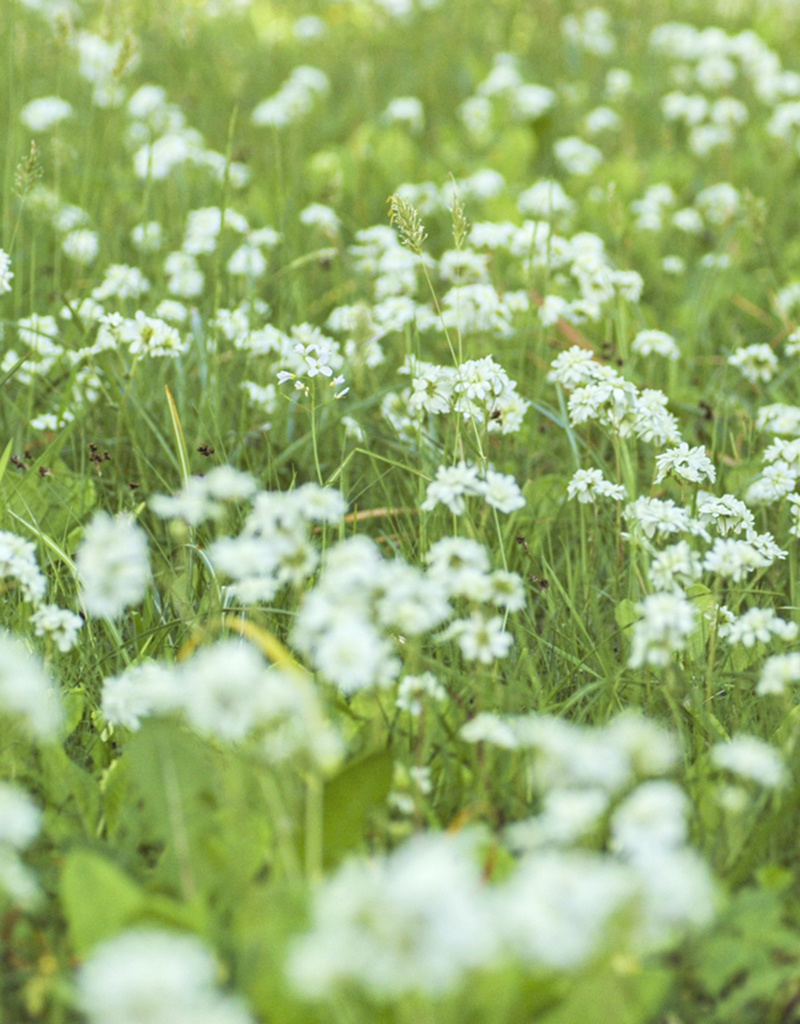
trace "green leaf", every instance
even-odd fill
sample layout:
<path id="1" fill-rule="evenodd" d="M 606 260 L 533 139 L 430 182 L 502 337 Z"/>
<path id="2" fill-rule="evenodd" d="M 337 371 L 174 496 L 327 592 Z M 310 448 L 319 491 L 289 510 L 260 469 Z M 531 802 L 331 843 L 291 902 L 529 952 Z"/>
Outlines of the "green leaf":
<path id="1" fill-rule="evenodd" d="M 615 608 L 615 619 L 620 629 L 624 632 L 630 633 L 631 629 L 641 616 L 637 610 L 635 602 L 626 598 L 619 602 Z"/>
<path id="2" fill-rule="evenodd" d="M 149 893 L 106 857 L 87 849 L 78 849 L 67 853 L 60 879 L 59 893 L 73 948 L 82 958 L 96 945 L 128 927 L 148 923 L 201 932 L 205 930 L 205 915 L 199 902 L 182 904 L 160 894 Z"/>
<path id="3" fill-rule="evenodd" d="M 60 878 L 59 893 L 73 948 L 79 956 L 84 957 L 94 945 L 111 937 L 141 914 L 146 904 L 146 894 L 122 871 L 107 859 L 88 850 L 74 850 L 67 855 Z"/>
<path id="4" fill-rule="evenodd" d="M 214 793 L 215 771 L 213 752 L 199 739 L 173 721 L 150 721 L 145 723 L 126 746 L 122 759 L 123 773 L 130 795 L 120 827 L 126 830 L 128 839 L 134 850 L 149 847 L 162 849 L 157 868 L 160 884 L 179 891 L 187 898 L 197 891 L 199 869 L 197 840 L 210 826 L 210 815 L 217 803 Z"/>
<path id="5" fill-rule="evenodd" d="M 393 774 L 394 760 L 390 751 L 386 750 L 366 756 L 348 765 L 325 784 L 323 796 L 323 861 L 326 866 L 335 865 L 349 852 L 363 841 L 371 813 L 384 804 L 390 790 Z"/>
<path id="6" fill-rule="evenodd" d="M 115 841 L 123 847 L 132 863 L 145 862 L 157 885 L 181 895 L 186 902 L 198 896 L 230 904 L 243 897 L 250 881 L 268 863 L 272 826 L 266 812 L 256 766 L 233 751 L 225 751 L 172 720 L 148 721 L 128 742 L 122 756 L 107 779 L 105 790 L 107 822 Z"/>
<path id="7" fill-rule="evenodd" d="M 48 812 L 52 819 L 51 824 L 60 832 L 74 828 L 75 817 L 77 817 L 85 835 L 94 837 L 100 815 L 100 795 L 97 780 L 72 760 L 61 746 L 52 744 L 41 748 L 39 755 L 43 780 L 49 799 Z"/>
<path id="8" fill-rule="evenodd" d="M 537 1019 L 537 1024 L 607 1024 L 650 1024 L 666 999 L 672 984 L 671 974 L 668 970 L 654 969 L 627 973 L 614 968 L 613 963 L 603 962 L 585 975 L 577 979 L 571 988 L 569 996 L 553 1011 Z"/>

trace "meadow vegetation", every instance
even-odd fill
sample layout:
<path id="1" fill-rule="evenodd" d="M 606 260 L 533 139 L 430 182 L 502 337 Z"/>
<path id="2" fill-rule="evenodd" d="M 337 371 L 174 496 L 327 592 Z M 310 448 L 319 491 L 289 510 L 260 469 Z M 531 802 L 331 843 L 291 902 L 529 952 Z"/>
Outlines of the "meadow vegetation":
<path id="1" fill-rule="evenodd" d="M 609 0 L 605 6 L 553 0 L 5 0 L 0 23 L 0 586 L 0 1024 L 367 1024 L 658 1024 L 782 1024 L 797 1019 L 800 996 L 800 576 L 800 57 L 800 5 L 774 0 Z"/>

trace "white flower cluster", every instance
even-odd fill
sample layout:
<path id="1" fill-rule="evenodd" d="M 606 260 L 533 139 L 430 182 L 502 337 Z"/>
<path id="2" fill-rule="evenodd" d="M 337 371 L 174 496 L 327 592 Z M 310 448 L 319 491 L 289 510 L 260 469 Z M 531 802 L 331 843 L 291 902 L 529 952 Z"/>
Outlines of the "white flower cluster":
<path id="1" fill-rule="evenodd" d="M 0 249 L 0 295 L 9 293 L 12 289 L 11 282 L 15 274 L 11 270 L 11 261 L 10 257 L 4 250 Z"/>
<path id="2" fill-rule="evenodd" d="M 175 358 L 188 352 L 188 342 L 182 339 L 178 330 L 160 318 L 148 316 L 141 311 L 137 311 L 133 318 L 125 318 L 120 313 L 105 314 L 100 317 L 100 326 L 94 345 L 83 351 L 85 355 L 109 349 L 127 348 L 131 355 L 139 358 L 143 356 L 154 358 L 168 357 Z"/>
<path id="3" fill-rule="evenodd" d="M 207 520 L 219 520 L 223 518 L 230 502 L 252 499 L 259 487 L 252 476 L 225 465 L 216 467 L 202 477 L 191 477 L 180 491 L 174 495 L 153 495 L 150 500 L 150 507 L 155 514 L 164 519 L 181 519 L 194 527 Z"/>
<path id="4" fill-rule="evenodd" d="M 570 277 L 557 277 L 566 288 L 577 286 L 579 294 L 573 299 L 554 292 L 545 296 L 539 311 L 539 318 L 544 326 L 552 326 L 563 320 L 568 323 L 579 324 L 586 321 L 595 322 L 599 320 L 605 307 L 618 296 L 634 302 L 640 298 L 644 280 L 634 271 L 623 271 L 612 268 L 601 241 L 596 235 L 580 234 L 567 241 L 550 236 L 549 243 L 555 247 L 550 260 L 558 265 L 566 264 Z M 537 229 L 536 236 L 544 234 Z"/>
<path id="5" fill-rule="evenodd" d="M 130 119 L 127 132 L 127 142 L 134 151 L 133 160 L 134 173 L 141 179 L 160 181 L 167 179 L 175 169 L 187 164 L 206 169 L 220 182 L 226 180 L 232 188 L 242 188 L 249 180 L 249 168 L 243 163 L 226 159 L 225 155 L 206 147 L 201 132 L 187 125 L 184 113 L 176 104 L 168 102 L 163 87 L 145 83 L 129 97 L 126 110 Z"/>
<path id="6" fill-rule="evenodd" d="M 636 606 L 640 617 L 634 626 L 629 666 L 636 668 L 646 665 L 665 666 L 685 649 L 696 625 L 696 608 L 682 590 L 706 574 L 733 584 L 787 556 L 770 533 L 757 533 L 753 514 L 744 502 L 729 494 L 717 496 L 698 490 L 695 514 L 670 498 L 639 497 L 625 505 L 624 515 L 631 527 L 630 538 L 641 545 L 649 556 L 648 576 L 656 591 Z M 549 378 L 570 391 L 569 414 L 573 425 L 594 418 L 624 436 L 631 434 L 660 444 L 670 440 L 674 446 L 656 455 L 654 485 L 670 476 L 695 486 L 716 480 L 716 469 L 702 446 L 692 448 L 680 439 L 676 422 L 660 402 L 651 404 L 673 429 L 669 439 L 654 421 L 642 431 L 641 397 L 660 393 L 639 391 L 612 369 L 596 363 L 590 351 L 576 346 L 560 354 L 553 363 Z M 764 453 L 765 469 L 746 494 L 748 502 L 770 503 L 788 494 L 795 521 L 800 525 L 800 498 L 793 494 L 800 471 L 800 441 L 776 439 Z M 736 617 L 721 605 L 711 617 L 719 622 L 718 635 L 729 643 L 752 647 L 757 642 L 792 641 L 797 624 L 783 620 L 770 609 L 753 608 Z M 568 497 L 587 503 L 603 496 L 625 498 L 624 489 L 606 482 L 600 470 L 579 470 L 568 484 Z M 671 542 L 659 550 L 655 545 L 667 539 Z"/>
<path id="7" fill-rule="evenodd" d="M 634 668 L 645 665 L 664 666 L 669 664 L 674 654 L 684 649 L 695 626 L 696 612 L 691 602 L 681 592 L 651 594 L 635 606 L 641 617 L 634 624 L 631 653 L 627 664 Z"/>
<path id="8" fill-rule="evenodd" d="M 508 844 L 523 855 L 510 877 L 491 885 L 481 880 L 476 834 L 419 835 L 388 856 L 347 862 L 318 892 L 310 931 L 296 941 L 288 967 L 294 986 L 314 997 L 330 995 L 347 982 L 361 986 L 373 996 L 386 998 L 414 992 L 437 996 L 451 989 L 470 972 L 514 961 L 533 971 L 577 969 L 610 942 L 617 951 L 666 949 L 692 927 L 705 925 L 714 914 L 715 894 L 709 870 L 688 844 L 688 799 L 675 783 L 654 777 L 671 771 L 680 753 L 673 737 L 655 724 L 634 714 L 622 716 L 596 730 L 572 725 L 561 719 L 533 716 L 498 716 L 484 713 L 465 725 L 461 736 L 470 742 L 499 743 L 525 757 L 533 756 L 533 776 L 542 791 L 542 811 L 534 817 L 510 826 L 505 832 Z M 608 851 L 575 849 L 591 833 L 600 836 L 608 829 Z M 627 927 L 613 931 L 622 919 Z"/>
<path id="9" fill-rule="evenodd" d="M 288 492 L 260 492 L 254 496 L 251 509 L 237 537 L 221 537 L 208 546 L 208 556 L 215 570 L 233 580 L 232 594 L 242 603 L 247 604 L 271 600 L 287 585 L 300 587 L 317 568 L 319 554 L 309 537 L 312 523 L 338 523 L 345 512 L 346 504 L 339 491 L 308 483 Z M 235 497 L 247 497 L 240 486 Z"/>
<path id="10" fill-rule="evenodd" d="M 219 641 L 200 650 L 187 660 L 175 665 L 145 662 L 103 682 L 102 713 L 111 724 L 133 730 L 138 730 L 144 717 L 181 714 L 191 729 L 226 743 L 256 742 L 271 762 L 281 761 L 297 753 L 308 752 L 325 770 L 334 767 L 343 753 L 341 740 L 324 718 L 316 693 L 300 670 L 290 671 L 267 665 L 253 646 L 240 640 L 229 639 Z"/>
<path id="11" fill-rule="evenodd" d="M 746 494 L 747 503 L 754 505 L 766 505 L 773 504 L 788 496 L 789 504 L 795 504 L 793 495 L 800 473 L 800 440 L 787 441 L 777 437 L 763 453 L 764 468 L 759 476 L 749 487 Z"/>
<path id="12" fill-rule="evenodd" d="M 39 832 L 41 824 L 41 812 L 28 795 L 18 787 L 0 781 L 0 890 L 18 905 L 29 907 L 36 904 L 41 894 L 38 884 L 33 874 L 20 858 L 19 853 L 35 839 Z"/>
<path id="13" fill-rule="evenodd" d="M 452 602 L 466 599 L 470 604 L 469 617 L 456 618 L 438 638 L 442 641 L 456 638 L 464 659 L 487 664 L 506 655 L 513 641 L 496 610 L 519 611 L 525 600 L 520 577 L 502 570 L 491 572 L 488 554 L 483 546 L 467 539 L 445 538 L 431 546 L 425 571 L 399 560 L 385 561 L 373 541 L 357 535 L 328 549 L 317 585 L 303 600 L 291 636 L 294 646 L 308 657 L 317 669 L 347 695 L 371 687 L 388 687 L 398 678 L 402 670 L 396 636 L 421 636 L 435 631 L 456 613 Z"/>
<path id="14" fill-rule="evenodd" d="M 60 695 L 39 659 L 29 652 L 22 641 L 0 630 L 0 711 L 23 723 L 25 729 L 38 739 L 47 740 L 57 737 L 63 721 L 63 714 Z"/>
<path id="15" fill-rule="evenodd" d="M 78 630 L 82 624 L 80 616 L 51 604 L 42 604 L 47 588 L 47 580 L 39 567 L 34 544 L 8 531 L 0 531 L 0 578 L 15 580 L 19 585 L 23 599 L 36 607 L 30 618 L 37 636 L 48 635 L 63 653 L 71 650 L 76 640 Z"/>
<path id="16" fill-rule="evenodd" d="M 252 111 L 251 120 L 254 125 L 264 127 L 283 128 L 302 119 L 311 112 L 318 101 L 325 98 L 330 91 L 330 83 L 325 73 L 315 67 L 303 65 L 294 68 L 289 77 L 275 94 L 260 102 Z"/>
<path id="17" fill-rule="evenodd" d="M 204 1024 L 253 1024 L 253 1018 L 238 999 L 219 990 L 217 986 L 218 966 L 210 950 L 196 936 L 155 929 L 142 928 L 123 932 L 95 947 L 80 968 L 77 977 L 78 1003 L 90 1024 Z"/>
<path id="18" fill-rule="evenodd" d="M 540 84 L 525 82 L 519 68 L 517 58 L 508 52 L 495 55 L 493 66 L 486 77 L 479 83 L 475 93 L 463 102 L 458 111 L 460 119 L 469 137 L 478 145 L 486 145 L 504 121 L 535 122 L 547 114 L 556 103 L 557 97 L 554 91 Z"/>
<path id="19" fill-rule="evenodd" d="M 578 469 L 568 483 L 567 494 L 568 499 L 577 498 L 578 502 L 583 504 L 595 502 L 598 497 L 606 497 L 616 500 L 623 500 L 627 495 L 624 485 L 613 484 L 604 477 L 600 469 Z"/>
<path id="20" fill-rule="evenodd" d="M 422 511 L 432 511 L 439 504 L 443 504 L 455 515 L 462 515 L 466 510 L 466 499 L 473 496 L 480 497 L 490 506 L 507 515 L 525 506 L 525 499 L 513 476 L 487 468 L 483 476 L 476 466 L 461 461 L 454 466 L 440 466 L 433 481 L 428 484 L 425 499 L 420 507 Z"/>
<path id="21" fill-rule="evenodd" d="M 411 384 L 408 405 L 411 412 L 431 416 L 455 413 L 479 426 L 486 425 L 487 431 L 505 434 L 518 432 L 529 405 L 518 393 L 516 383 L 509 378 L 506 371 L 490 356 L 474 360 L 467 360 L 455 367 L 447 367 L 421 361 L 415 358 L 408 358 L 400 368 L 399 373 L 411 375 Z"/>
<path id="22" fill-rule="evenodd" d="M 102 511 L 97 513 L 85 528 L 82 542 L 76 554 L 75 563 L 81 583 L 81 600 L 89 615 L 98 618 L 117 619 L 127 607 L 140 603 L 144 597 L 150 577 L 147 536 L 131 517 L 124 515 L 113 517 Z"/>
<path id="23" fill-rule="evenodd" d="M 594 420 L 622 437 L 634 436 L 644 441 L 660 445 L 680 442 L 680 435 L 676 419 L 666 408 L 666 397 L 662 392 L 649 389 L 640 392 L 632 383 L 611 367 L 594 361 L 592 350 L 574 346 L 559 355 L 552 364 L 547 380 L 562 385 L 570 394 L 568 405 L 570 421 L 575 426 Z"/>

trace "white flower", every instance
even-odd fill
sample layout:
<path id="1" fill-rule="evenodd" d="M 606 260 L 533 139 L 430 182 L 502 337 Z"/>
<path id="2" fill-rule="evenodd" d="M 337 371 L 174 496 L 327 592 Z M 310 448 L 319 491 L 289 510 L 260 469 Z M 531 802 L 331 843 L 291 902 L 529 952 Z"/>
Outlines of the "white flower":
<path id="1" fill-rule="evenodd" d="M 383 113 L 382 118 L 386 123 L 397 123 L 406 125 L 411 132 L 420 133 L 424 127 L 425 118 L 424 113 L 424 108 L 420 100 L 412 96 L 398 97 L 391 100 Z"/>
<path id="2" fill-rule="evenodd" d="M 77 633 L 83 624 L 83 620 L 79 615 L 55 605 L 40 605 L 31 617 L 31 622 L 35 628 L 35 632 L 37 636 L 49 635 L 62 653 L 72 649 L 77 639 Z"/>
<path id="3" fill-rule="evenodd" d="M 707 525 L 712 524 L 720 535 L 743 532 L 751 533 L 754 526 L 754 519 L 753 515 L 744 503 L 731 495 L 726 494 L 719 497 L 709 495 L 701 498 L 698 503 L 698 519 Z"/>
<path id="4" fill-rule="evenodd" d="M 541 179 L 520 194 L 517 200 L 517 207 L 523 215 L 548 219 L 568 216 L 574 211 L 575 205 L 574 201 L 568 196 L 559 182 L 553 179 Z M 590 358 L 592 353 L 588 350 L 580 350 L 585 352 Z"/>
<path id="5" fill-rule="evenodd" d="M 603 161 L 603 154 L 598 148 L 587 143 L 575 135 L 558 139 L 554 144 L 553 148 L 556 159 L 567 173 L 579 176 L 585 176 L 591 174 Z"/>
<path id="6" fill-rule="evenodd" d="M 666 591 L 674 589 L 679 585 L 683 586 L 697 579 L 700 575 L 702 568 L 701 560 L 698 554 L 692 550 L 687 541 L 682 540 L 659 551 L 654 554 L 650 563 L 648 574 L 653 587 L 659 590 Z"/>
<path id="7" fill-rule="evenodd" d="M 251 244 L 244 244 L 235 250 L 229 259 L 227 265 L 228 272 L 235 276 L 244 276 L 252 279 L 262 276 L 267 268 L 267 262 L 260 248 Z"/>
<path id="8" fill-rule="evenodd" d="M 395 704 L 397 708 L 407 711 L 415 717 L 420 715 L 427 702 L 445 703 L 449 698 L 447 691 L 439 682 L 432 672 L 424 672 L 419 675 L 407 675 L 402 678 L 399 684 Z"/>
<path id="9" fill-rule="evenodd" d="M 556 93 L 545 86 L 532 83 L 523 83 L 514 88 L 509 95 L 510 109 L 517 120 L 526 121 L 535 121 L 552 108 L 557 99 Z"/>
<path id="10" fill-rule="evenodd" d="M 599 497 L 609 497 L 616 500 L 623 500 L 626 496 L 624 485 L 615 485 L 605 479 L 600 469 L 578 469 L 569 482 L 567 489 L 567 497 L 571 499 L 576 498 L 581 503 L 592 503 Z"/>
<path id="11" fill-rule="evenodd" d="M 101 707 L 104 718 L 110 723 L 134 730 L 140 729 L 142 718 L 155 714 L 163 714 L 177 709 L 180 704 L 175 672 L 168 667 L 152 662 L 145 662 L 127 669 L 121 674 L 104 680 Z"/>
<path id="12" fill-rule="evenodd" d="M 787 779 L 787 769 L 778 750 L 769 744 L 755 737 L 743 734 L 738 735 L 727 741 L 715 744 L 711 753 L 713 762 L 718 766 L 757 783 L 767 788 L 775 788 L 781 786 Z"/>
<path id="13" fill-rule="evenodd" d="M 0 711 L 21 717 L 30 732 L 42 739 L 53 738 L 59 731 L 63 717 L 59 693 L 47 675 L 41 662 L 29 653 L 21 641 L 0 630 Z"/>
<path id="14" fill-rule="evenodd" d="M 40 602 L 46 592 L 47 582 L 38 565 L 35 546 L 32 542 L 7 531 L 0 531 L 0 578 L 13 578 L 19 582 L 25 599 L 34 603 Z"/>
<path id="15" fill-rule="evenodd" d="M 93 617 L 118 618 L 127 607 L 139 603 L 143 598 L 150 575 L 147 551 L 147 538 L 143 531 L 130 517 L 123 515 L 113 518 L 104 512 L 98 512 L 87 526 L 75 560 L 82 586 L 81 597 L 88 613 Z"/>
<path id="16" fill-rule="evenodd" d="M 115 264 L 108 267 L 103 282 L 91 292 L 92 297 L 99 302 L 109 298 L 128 299 L 138 299 L 150 290 L 150 283 L 138 268 L 125 265 Z"/>
<path id="17" fill-rule="evenodd" d="M 751 608 L 737 619 L 720 627 L 720 636 L 732 644 L 739 643 L 746 647 L 753 647 L 758 641 L 768 644 L 774 635 L 788 642 L 796 637 L 798 629 L 797 624 L 780 618 L 770 608 Z"/>
<path id="18" fill-rule="evenodd" d="M 643 356 L 657 354 L 673 361 L 679 359 L 680 353 L 676 341 L 671 335 L 659 330 L 644 330 L 637 333 L 631 344 L 632 351 Z"/>
<path id="19" fill-rule="evenodd" d="M 382 627 L 406 635 L 417 635 L 435 629 L 453 613 L 447 599 L 448 593 L 445 584 L 431 575 L 425 575 L 422 571 L 399 560 L 395 560 L 385 565 L 377 594 L 373 597 L 375 613 Z"/>
<path id="20" fill-rule="evenodd" d="M 695 610 L 690 601 L 680 593 L 661 593 L 648 596 L 636 605 L 641 617 L 634 625 L 632 648 L 628 663 L 633 669 L 644 665 L 665 666 L 669 663 L 673 654 L 684 649 L 695 624 Z"/>
<path id="21" fill-rule="evenodd" d="M 489 576 L 490 591 L 487 599 L 493 604 L 505 609 L 510 612 L 515 612 L 520 610 L 525 606 L 526 600 L 524 585 L 520 576 L 515 573 L 502 570 L 497 570 Z"/>
<path id="22" fill-rule="evenodd" d="M 335 990 L 342 981 L 354 982 L 376 996 L 391 999 L 412 991 L 438 996 L 457 986 L 465 974 L 492 959 L 496 949 L 496 934 L 469 836 L 417 835 L 387 857 L 363 861 L 351 860 L 323 884 L 316 896 L 311 930 L 296 942 L 289 961 L 290 980 L 303 994 L 321 996 Z"/>
<path id="23" fill-rule="evenodd" d="M 626 904 L 632 903 L 636 893 L 636 885 L 625 866 L 607 857 L 578 852 L 558 850 L 537 852 L 526 857 L 512 877 L 496 894 L 496 910 L 504 941 L 514 954 L 535 968 L 566 970 L 574 969 L 587 962 L 601 947 L 611 920 Z"/>
<path id="24" fill-rule="evenodd" d="M 482 612 L 474 610 L 469 619 L 456 619 L 442 634 L 441 639 L 457 638 L 464 659 L 471 661 L 479 661 L 484 664 L 489 664 L 497 658 L 502 658 L 507 655 L 513 641 L 512 636 L 504 630 L 502 617 L 496 616 L 487 619 Z"/>
<path id="25" fill-rule="evenodd" d="M 82 266 L 89 266 L 96 260 L 99 250 L 99 237 L 96 232 L 86 229 L 78 229 L 68 233 L 62 240 L 62 250 L 66 256 Z"/>
<path id="26" fill-rule="evenodd" d="M 27 128 L 36 133 L 45 132 L 72 116 L 73 109 L 70 103 L 58 96 L 47 96 L 32 100 L 20 111 L 20 118 Z"/>
<path id="27" fill-rule="evenodd" d="M 315 227 L 331 238 L 337 235 L 341 225 L 339 217 L 331 207 L 317 203 L 312 203 L 301 211 L 299 219 L 303 224 Z"/>
<path id="28" fill-rule="evenodd" d="M 477 468 L 462 461 L 455 466 L 441 466 L 437 469 L 436 478 L 427 487 L 426 498 L 420 507 L 424 511 L 431 511 L 440 503 L 445 504 L 454 515 L 462 515 L 466 509 L 465 496 L 483 495 L 486 486 L 479 476 Z"/>
<path id="29" fill-rule="evenodd" d="M 781 459 L 777 459 L 766 466 L 761 475 L 748 489 L 745 496 L 747 501 L 751 504 L 771 504 L 792 492 L 795 488 L 798 476 L 798 471 L 794 465 L 791 466 Z"/>
<path id="30" fill-rule="evenodd" d="M 505 749 L 514 749 L 521 746 L 514 730 L 504 717 L 491 712 L 480 712 L 461 727 L 459 734 L 466 742 L 475 743 L 486 742 Z"/>
<path id="31" fill-rule="evenodd" d="M 163 227 L 158 221 L 151 221 L 138 224 L 131 230 L 131 240 L 134 246 L 142 253 L 149 253 L 159 251 L 163 242 Z"/>
<path id="32" fill-rule="evenodd" d="M 593 830 L 609 806 L 609 794 L 602 789 L 589 787 L 577 789 L 558 789 L 547 792 L 543 798 L 541 811 L 536 816 L 515 822 L 504 830 L 505 840 L 514 853 L 525 853 L 548 846 L 568 847 L 579 842 L 586 834 Z"/>
<path id="33" fill-rule="evenodd" d="M 671 472 L 685 481 L 698 482 L 703 480 L 716 481 L 716 471 L 711 461 L 707 456 L 704 448 L 700 446 L 690 449 L 687 443 L 683 442 L 678 446 L 656 456 L 657 473 L 654 482 L 658 483 Z"/>
<path id="34" fill-rule="evenodd" d="M 213 955 L 197 937 L 163 930 L 141 928 L 121 933 L 95 947 L 77 973 L 78 1003 L 91 1024 L 233 1024 L 252 1024 L 252 1017 L 238 1000 L 221 993 L 216 988 L 217 966 Z"/>
<path id="35" fill-rule="evenodd" d="M 14 276 L 10 268 L 11 264 L 10 256 L 4 250 L 0 249 L 0 295 L 8 293 L 12 290 L 11 282 Z"/>
<path id="36" fill-rule="evenodd" d="M 602 365 L 596 362 L 590 349 L 574 345 L 568 350 L 561 353 L 553 362 L 547 377 L 548 381 L 560 384 L 567 389 L 572 389 L 596 381 L 603 370 Z"/>
<path id="37" fill-rule="evenodd" d="M 376 629 L 359 615 L 347 614 L 335 619 L 328 630 L 317 641 L 314 652 L 314 659 L 323 675 L 334 683 L 344 694 L 351 694 L 363 689 L 389 686 L 400 672 L 401 663 L 394 653 L 391 643 L 380 635 Z"/>
<path id="38" fill-rule="evenodd" d="M 626 787 L 632 778 L 635 754 L 631 743 L 613 731 L 580 726 L 553 716 L 529 714 L 505 718 L 520 746 L 535 749 L 537 754 L 533 771 L 534 783 L 544 790 L 559 788 L 581 788 L 589 786 L 615 793 Z"/>
<path id="39" fill-rule="evenodd" d="M 728 363 L 737 368 L 748 381 L 755 383 L 760 381 L 767 382 L 773 377 L 778 365 L 778 359 L 768 344 L 763 343 L 740 348 L 728 358 Z"/>
<path id="40" fill-rule="evenodd" d="M 24 907 L 35 907 L 41 896 L 41 891 L 34 875 L 23 862 L 17 852 L 30 844 L 39 833 L 42 814 L 25 791 L 4 782 L 0 782 L 0 890 L 15 903 Z"/>
<path id="41" fill-rule="evenodd" d="M 431 577 L 443 583 L 448 594 L 452 596 L 461 595 L 482 599 L 491 593 L 491 586 L 489 576 L 490 564 L 487 550 L 478 542 L 468 538 L 442 538 L 431 546 L 426 557 Z"/>
<path id="42" fill-rule="evenodd" d="M 42 815 L 40 809 L 22 789 L 4 782 L 0 782 L 0 845 L 6 844 L 17 849 L 22 849 L 30 844 L 39 833 Z"/>
<path id="43" fill-rule="evenodd" d="M 507 514 L 524 507 L 526 503 L 525 499 L 516 481 L 512 475 L 505 475 L 490 469 L 486 471 L 484 496 L 487 504 Z"/>
<path id="44" fill-rule="evenodd" d="M 667 397 L 658 389 L 646 389 L 637 395 L 634 402 L 633 431 L 638 438 L 646 442 L 659 445 L 670 443 L 677 444 L 680 440 L 680 433 L 675 416 L 666 409 Z"/>
<path id="45" fill-rule="evenodd" d="M 680 747 L 675 737 L 658 723 L 636 711 L 625 711 L 616 717 L 606 726 L 604 731 L 607 737 L 615 747 L 623 749 L 629 757 L 634 771 L 638 776 L 650 776 L 668 773 L 680 759 Z"/>
<path id="46" fill-rule="evenodd" d="M 687 839 L 687 827 L 686 820 L 688 801 L 684 791 L 673 783 L 663 780 L 652 780 L 639 785 L 615 810 L 611 822 L 611 848 L 624 855 L 681 847 Z"/>
<path id="47" fill-rule="evenodd" d="M 729 578 L 734 582 L 739 582 L 750 572 L 756 569 L 769 567 L 773 559 L 762 554 L 750 540 L 717 537 L 703 562 L 703 570 L 714 573 L 724 578 Z"/>
<path id="48" fill-rule="evenodd" d="M 760 695 L 779 695 L 785 693 L 787 685 L 791 683 L 800 682 L 800 652 L 793 652 L 788 654 L 771 656 L 764 663 L 756 692 Z"/>
<path id="49" fill-rule="evenodd" d="M 625 518 L 638 525 L 645 536 L 650 539 L 658 535 L 666 535 L 685 532 L 697 533 L 698 531 L 687 511 L 670 499 L 663 500 L 654 498 L 641 497 L 625 507 Z"/>
<path id="50" fill-rule="evenodd" d="M 642 918 L 635 940 L 636 950 L 657 950 L 671 944 L 690 928 L 705 926 L 713 919 L 716 901 L 714 883 L 708 867 L 694 850 L 684 846 L 645 850 L 628 857 L 629 866 L 636 872 L 642 904 Z"/>

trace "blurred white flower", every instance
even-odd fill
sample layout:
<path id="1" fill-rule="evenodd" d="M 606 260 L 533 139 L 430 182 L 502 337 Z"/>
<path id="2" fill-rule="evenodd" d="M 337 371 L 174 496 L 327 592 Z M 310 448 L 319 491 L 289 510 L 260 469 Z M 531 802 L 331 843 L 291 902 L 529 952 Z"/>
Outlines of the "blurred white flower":
<path id="1" fill-rule="evenodd" d="M 28 651 L 22 641 L 0 630 L 0 712 L 5 712 L 22 719 L 27 729 L 35 736 L 44 740 L 54 738 L 60 729 L 63 718 L 60 694 L 48 676 L 42 663 Z"/>
<path id="2" fill-rule="evenodd" d="M 25 126 L 33 132 L 46 132 L 72 116 L 73 109 L 70 103 L 57 96 L 39 97 L 31 101 L 20 111 L 20 118 Z"/>
<path id="3" fill-rule="evenodd" d="M 121 515 L 113 518 L 104 512 L 98 512 L 87 526 L 75 560 L 82 586 L 81 598 L 89 615 L 93 617 L 115 619 L 129 606 L 137 604 L 143 599 L 150 576 L 146 534 L 129 516 Z"/>
<path id="4" fill-rule="evenodd" d="M 238 998 L 221 993 L 216 986 L 218 967 L 213 955 L 198 937 L 161 930 L 145 928 L 124 932 L 96 946 L 78 971 L 77 984 L 79 1006 L 91 1024 L 228 1024 L 252 1024 L 253 1019 Z"/>

